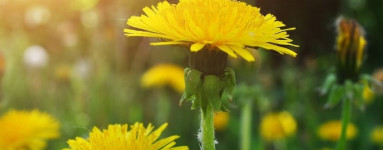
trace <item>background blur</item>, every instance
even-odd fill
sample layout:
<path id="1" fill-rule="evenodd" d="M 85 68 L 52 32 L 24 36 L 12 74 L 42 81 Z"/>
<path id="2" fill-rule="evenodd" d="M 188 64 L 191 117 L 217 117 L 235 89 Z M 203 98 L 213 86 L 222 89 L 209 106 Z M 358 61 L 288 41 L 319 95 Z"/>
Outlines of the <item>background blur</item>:
<path id="1" fill-rule="evenodd" d="M 155 47 L 149 46 L 149 42 L 156 39 L 125 37 L 123 32 L 128 18 L 133 15 L 140 15 L 144 6 L 155 5 L 160 0 L 113 0 L 0 0 L 0 69 L 2 77 L 1 86 L 0 112 L 4 113 L 10 109 L 37 109 L 48 112 L 57 118 L 61 124 L 61 138 L 49 142 L 47 149 L 59 149 L 67 147 L 66 140 L 74 137 L 87 135 L 94 125 L 105 129 L 108 124 L 117 123 L 151 122 L 157 127 L 166 121 L 170 123 L 163 136 L 176 134 L 182 137 L 176 141 L 178 145 L 187 145 L 192 150 L 198 149 L 198 143 L 196 139 L 199 122 L 199 110 L 190 111 L 190 102 L 178 107 L 178 101 L 181 94 L 169 88 L 159 89 L 145 89 L 140 86 L 141 75 L 151 67 L 161 63 L 171 63 L 186 67 L 188 60 L 188 49 L 181 47 L 161 46 Z M 238 84 L 259 85 L 264 92 L 264 98 L 255 102 L 253 114 L 253 148 L 258 147 L 269 149 L 276 148 L 271 143 L 265 142 L 259 137 L 259 123 L 262 116 L 269 112 L 286 110 L 291 113 L 298 122 L 298 132 L 286 141 L 285 149 L 310 150 L 333 147 L 335 143 L 321 140 L 317 134 L 318 127 L 323 122 L 340 118 L 340 106 L 330 109 L 322 108 L 328 97 L 318 95 L 317 89 L 322 83 L 326 75 L 335 67 L 335 53 L 334 46 L 336 34 L 334 23 L 337 17 L 341 15 L 357 19 L 366 30 L 368 43 L 367 50 L 367 58 L 362 68 L 363 73 L 373 74 L 377 69 L 383 67 L 383 35 L 383 0 L 252 0 L 247 3 L 261 8 L 263 14 L 272 13 L 289 27 L 297 27 L 295 31 L 288 32 L 296 44 L 301 46 L 295 50 L 299 55 L 295 58 L 280 55 L 272 51 L 256 51 L 256 62 L 252 64 L 246 63 L 242 59 L 230 60 L 230 64 L 236 71 Z M 349 144 L 355 149 L 378 149 L 369 139 L 372 127 L 383 124 L 383 97 L 376 94 L 374 101 L 363 111 L 353 109 L 352 121 L 358 128 L 358 135 Z M 237 150 L 239 146 L 240 107 L 233 103 L 227 128 L 217 131 L 218 150 Z M 158 120 L 155 115 L 162 109 L 166 109 L 172 113 L 164 120 Z M 170 108 L 161 108 L 157 101 L 165 96 L 169 100 Z"/>

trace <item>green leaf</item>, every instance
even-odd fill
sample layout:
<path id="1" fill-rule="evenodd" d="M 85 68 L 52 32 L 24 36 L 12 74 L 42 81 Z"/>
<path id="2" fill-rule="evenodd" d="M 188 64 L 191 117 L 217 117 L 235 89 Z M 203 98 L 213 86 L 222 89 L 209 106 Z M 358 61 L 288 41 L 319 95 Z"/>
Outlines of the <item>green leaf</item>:
<path id="1" fill-rule="evenodd" d="M 220 110 L 221 106 L 221 104 L 220 91 L 221 91 L 219 83 L 220 83 L 219 79 L 217 76 L 213 75 L 206 75 L 204 78 L 204 84 L 203 86 L 208 103 L 215 109 L 213 110 Z"/>
<path id="2" fill-rule="evenodd" d="M 325 103 L 325 108 L 331 108 L 338 104 L 340 101 L 344 96 L 344 87 L 337 84 L 336 84 L 332 86 L 328 100 L 326 104 Z"/>

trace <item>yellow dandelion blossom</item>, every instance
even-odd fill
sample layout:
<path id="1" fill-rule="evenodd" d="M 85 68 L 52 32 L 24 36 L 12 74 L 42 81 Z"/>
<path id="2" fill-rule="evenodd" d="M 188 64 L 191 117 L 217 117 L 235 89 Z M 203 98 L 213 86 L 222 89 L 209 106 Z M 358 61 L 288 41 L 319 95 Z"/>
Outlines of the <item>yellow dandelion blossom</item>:
<path id="1" fill-rule="evenodd" d="M 375 130 L 374 128 L 371 134 L 371 139 L 374 143 L 378 144 L 382 144 L 383 142 L 383 126 L 378 126 L 380 127 L 376 127 Z"/>
<path id="2" fill-rule="evenodd" d="M 136 29 L 125 29 L 126 36 L 133 36 L 152 37 L 164 39 L 166 41 L 151 43 L 151 45 L 185 45 L 190 47 L 190 52 L 197 52 L 206 47 L 209 49 L 217 48 L 222 51 L 235 58 L 239 55 L 248 61 L 254 61 L 254 56 L 244 47 L 261 47 L 265 49 L 274 50 L 282 54 L 287 54 L 295 57 L 297 54 L 284 46 L 290 46 L 299 47 L 291 43 L 292 41 L 287 33 L 290 30 L 295 30 L 295 28 L 284 28 L 285 24 L 276 20 L 276 17 L 270 14 L 262 15 L 259 8 L 250 6 L 245 3 L 233 0 L 180 0 L 179 4 L 169 4 L 167 1 L 159 2 L 157 6 L 145 7 L 143 10 L 146 15 L 137 16 L 133 16 L 128 19 L 127 24 Z"/>
<path id="3" fill-rule="evenodd" d="M 37 110 L 29 111 L 22 111 L 12 110 L 4 114 L 0 119 L 0 149 L 5 150 L 20 150 L 24 149 L 33 150 L 40 150 L 46 147 L 46 140 L 56 138 L 59 136 L 59 124 L 53 117 L 48 114 L 41 112 Z"/>
<path id="4" fill-rule="evenodd" d="M 296 132 L 297 124 L 295 120 L 291 114 L 285 111 L 278 113 L 272 113 L 268 114 L 262 118 L 261 124 L 260 127 L 260 131 L 263 138 L 269 141 L 279 140 L 291 135 L 295 133 Z"/>
<path id="5" fill-rule="evenodd" d="M 175 91 L 182 93 L 183 92 L 185 88 L 184 73 L 183 69 L 179 66 L 172 64 L 161 64 L 155 66 L 151 68 L 147 71 L 144 74 L 141 79 L 141 85 L 146 88 L 153 87 L 159 87 L 168 86 L 172 87 Z"/>
<path id="6" fill-rule="evenodd" d="M 154 131 L 153 130 L 154 128 L 150 123 L 146 129 L 142 123 L 136 123 L 130 126 L 130 130 L 128 130 L 128 125 L 126 124 L 120 125 L 122 124 L 109 125 L 107 129 L 102 131 L 95 126 L 87 139 L 85 139 L 78 137 L 74 140 L 67 140 L 70 148 L 65 150 L 161 150 L 188 150 L 188 146 L 182 146 L 174 147 L 175 143 L 174 140 L 180 137 L 175 135 L 162 139 L 158 140 L 161 134 L 167 126 L 167 122 Z"/>
<path id="7" fill-rule="evenodd" d="M 342 124 L 341 121 L 337 120 L 333 120 L 335 121 L 329 121 L 321 125 L 318 130 L 318 134 L 321 139 L 326 140 L 332 141 L 336 141 L 340 138 L 341 132 L 341 128 Z M 346 135 L 346 139 L 352 139 L 356 136 L 357 132 L 357 130 L 354 124 L 350 123 L 349 123 L 347 128 Z"/>
<path id="8" fill-rule="evenodd" d="M 220 131 L 224 130 L 227 126 L 229 121 L 229 118 L 230 116 L 228 112 L 216 112 L 214 116 L 214 128 L 219 131 Z"/>

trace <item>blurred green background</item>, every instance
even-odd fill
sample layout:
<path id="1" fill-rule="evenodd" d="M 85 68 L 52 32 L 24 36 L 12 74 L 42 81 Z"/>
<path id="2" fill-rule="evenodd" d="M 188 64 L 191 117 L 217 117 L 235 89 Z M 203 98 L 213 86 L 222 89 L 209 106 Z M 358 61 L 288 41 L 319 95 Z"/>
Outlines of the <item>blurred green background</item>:
<path id="1" fill-rule="evenodd" d="M 128 38 L 124 36 L 123 29 L 127 28 L 126 21 L 131 15 L 140 15 L 143 7 L 157 4 L 159 0 L 116 0 L 112 1 L 104 0 L 0 0 L 0 44 L 1 60 L 5 65 L 0 68 L 2 73 L 0 111 L 4 113 L 10 109 L 37 109 L 50 113 L 61 122 L 61 138 L 50 141 L 47 149 L 59 149 L 67 147 L 66 140 L 79 136 L 86 136 L 94 125 L 105 129 L 108 124 L 141 122 L 152 123 L 157 127 L 166 121 L 170 123 L 163 136 L 176 134 L 182 137 L 176 141 L 178 145 L 187 145 L 193 150 L 198 148 L 197 133 L 199 125 L 199 110 L 190 111 L 190 103 L 178 107 L 178 101 L 181 95 L 169 88 L 157 89 L 159 88 L 145 89 L 140 86 L 141 75 L 151 67 L 161 63 L 171 63 L 186 67 L 188 60 L 187 48 L 166 46 L 151 47 L 148 43 L 154 39 L 132 37 Z M 334 143 L 321 140 L 317 134 L 318 127 L 324 121 L 340 119 L 340 106 L 330 109 L 323 109 L 328 97 L 319 95 L 317 91 L 327 74 L 335 69 L 335 40 L 336 36 L 335 19 L 341 15 L 357 19 L 367 32 L 367 56 L 361 72 L 371 74 L 383 66 L 383 35 L 383 0 L 254 0 L 247 3 L 261 8 L 263 14 L 272 13 L 289 27 L 296 27 L 297 29 L 288 33 L 301 48 L 294 49 L 299 55 L 295 58 L 281 56 L 271 51 L 257 51 L 256 62 L 252 64 L 246 63 L 242 60 L 230 60 L 230 64 L 236 71 L 238 84 L 256 85 L 262 88 L 263 98 L 255 100 L 252 120 L 253 148 L 300 150 L 313 150 L 328 147 L 334 147 Z M 383 97 L 376 93 L 374 102 L 368 105 L 365 111 L 353 110 L 352 121 L 358 128 L 358 136 L 349 142 L 349 148 L 361 150 L 378 149 L 378 145 L 371 143 L 370 132 L 376 125 L 383 125 Z M 282 148 L 262 140 L 259 134 L 259 122 L 265 113 L 283 110 L 290 112 L 298 122 L 298 130 L 294 136 L 288 138 Z M 240 107 L 233 102 L 227 127 L 217 132 L 218 150 L 233 150 L 239 148 Z M 172 112 L 163 120 L 157 120 L 156 113 L 163 110 Z M 158 103 L 158 99 L 167 99 L 171 107 L 165 109 Z"/>

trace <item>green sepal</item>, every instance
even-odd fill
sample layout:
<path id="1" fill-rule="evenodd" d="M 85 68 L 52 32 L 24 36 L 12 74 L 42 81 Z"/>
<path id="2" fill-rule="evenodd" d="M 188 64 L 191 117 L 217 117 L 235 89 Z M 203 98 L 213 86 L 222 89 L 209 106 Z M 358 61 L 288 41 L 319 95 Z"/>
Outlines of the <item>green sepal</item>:
<path id="1" fill-rule="evenodd" d="M 327 76 L 325 81 L 323 85 L 320 90 L 320 94 L 324 95 L 327 94 L 327 93 L 332 86 L 336 81 L 337 79 L 335 74 L 332 73 Z"/>
<path id="2" fill-rule="evenodd" d="M 201 106 L 201 95 L 200 94 L 202 93 L 197 93 L 195 96 L 195 98 L 192 102 L 191 110 L 193 110 L 197 108 L 200 108 Z"/>
<path id="3" fill-rule="evenodd" d="M 220 93 L 221 90 L 220 85 L 220 81 L 218 77 L 214 75 L 206 75 L 204 78 L 203 86 L 206 97 L 209 105 L 217 111 L 220 110 L 221 106 L 221 102 Z"/>
<path id="4" fill-rule="evenodd" d="M 196 98 L 195 96 L 198 89 L 198 85 L 199 85 L 202 73 L 200 71 L 193 69 L 187 68 L 186 67 L 184 71 L 185 85 L 185 90 L 183 95 L 181 98 L 179 104 L 181 105 L 186 99 L 186 101 L 195 100 Z"/>
<path id="5" fill-rule="evenodd" d="M 327 103 L 325 104 L 325 108 L 331 108 L 339 103 L 342 98 L 343 98 L 344 94 L 344 87 L 337 84 L 336 84 L 332 86 L 331 89 L 329 97 Z"/>
<path id="6" fill-rule="evenodd" d="M 363 84 L 357 83 L 356 82 L 353 86 L 353 88 L 354 98 L 356 99 L 355 104 L 359 109 L 363 111 L 365 108 L 363 93 L 363 88 L 364 88 Z"/>
<path id="7" fill-rule="evenodd" d="M 344 89 L 345 95 L 348 99 L 353 100 L 354 98 L 354 89 L 353 82 L 349 80 L 346 80 L 345 83 Z"/>
<path id="8" fill-rule="evenodd" d="M 225 90 L 224 94 L 229 98 L 229 100 L 233 99 L 233 95 L 236 84 L 236 80 L 235 71 L 232 69 L 227 67 L 225 70 L 225 76 L 224 78 L 225 82 L 224 89 L 225 87 L 224 91 Z"/>
<path id="9" fill-rule="evenodd" d="M 229 112 L 228 106 L 229 108 L 229 102 L 233 99 L 231 99 L 227 96 L 230 95 L 226 93 L 227 91 L 226 89 L 222 89 L 221 100 L 221 106 L 220 110 L 225 112 Z"/>

